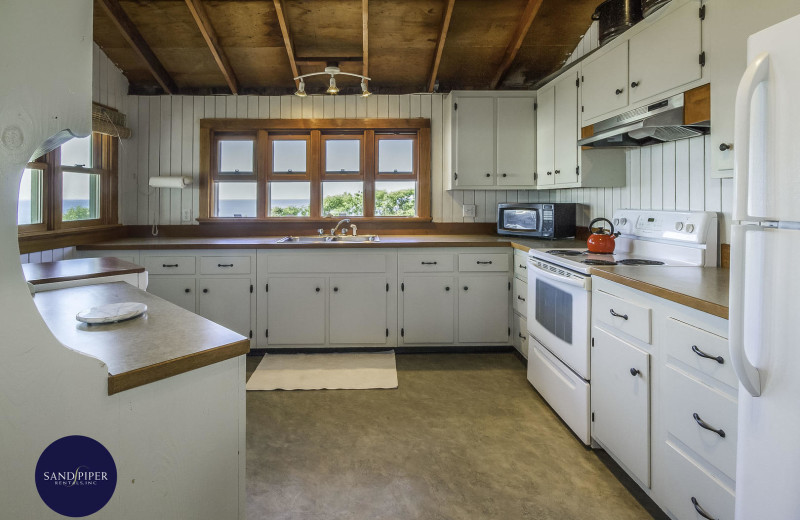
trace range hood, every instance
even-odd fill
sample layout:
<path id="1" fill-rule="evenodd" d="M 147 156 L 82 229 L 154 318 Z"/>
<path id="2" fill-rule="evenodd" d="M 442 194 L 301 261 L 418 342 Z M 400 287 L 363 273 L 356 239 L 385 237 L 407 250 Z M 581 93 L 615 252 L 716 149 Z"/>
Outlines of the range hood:
<path id="1" fill-rule="evenodd" d="M 620 148 L 629 147 L 638 147 L 689 138 L 709 133 L 710 125 L 709 121 L 690 125 L 684 124 L 684 94 L 682 93 L 653 104 L 623 113 L 593 125 L 593 135 L 578 141 L 578 145 L 587 147 L 606 148 L 616 147 Z"/>

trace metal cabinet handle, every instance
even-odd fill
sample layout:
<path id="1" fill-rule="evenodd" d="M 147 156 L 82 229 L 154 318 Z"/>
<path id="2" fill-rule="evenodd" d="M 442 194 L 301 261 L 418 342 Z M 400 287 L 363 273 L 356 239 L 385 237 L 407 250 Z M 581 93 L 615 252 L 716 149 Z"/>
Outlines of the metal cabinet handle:
<path id="1" fill-rule="evenodd" d="M 733 148 L 733 144 L 731 143 L 721 143 L 719 146 L 719 150 L 724 152 L 725 151 L 732 150 Z"/>
<path id="2" fill-rule="evenodd" d="M 640 82 L 635 81 L 630 84 L 631 88 L 635 88 L 639 86 L 640 84 Z"/>
<path id="3" fill-rule="evenodd" d="M 507 177 L 507 175 L 508 174 L 504 173 L 500 176 L 505 177 Z"/>
<path id="4" fill-rule="evenodd" d="M 519 264 L 518 266 L 519 268 L 527 270 L 527 266 L 523 264 Z"/>
<path id="5" fill-rule="evenodd" d="M 707 512 L 700 506 L 698 501 L 695 497 L 691 497 L 691 501 L 697 513 L 699 514 L 704 518 L 708 520 L 717 520 Z"/>
<path id="6" fill-rule="evenodd" d="M 629 318 L 627 314 L 620 314 L 616 312 L 612 309 L 610 309 L 610 314 L 615 317 L 619 317 L 627 321 Z"/>
<path id="7" fill-rule="evenodd" d="M 705 358 L 714 360 L 720 364 L 724 364 L 724 358 L 721 356 L 717 356 L 715 357 L 704 352 L 695 345 L 692 345 L 691 350 L 699 356 Z"/>
<path id="8" fill-rule="evenodd" d="M 693 416 L 694 419 L 700 427 L 713 432 L 719 435 L 720 437 L 725 438 L 727 433 L 722 429 L 716 429 L 711 426 L 701 419 L 697 413 L 694 413 Z"/>
<path id="9" fill-rule="evenodd" d="M 618 90 L 617 88 L 615 92 L 617 96 L 618 95 L 619 95 L 623 93 L 624 91 L 624 89 L 618 88 Z"/>
<path id="10" fill-rule="evenodd" d="M 548 175 L 552 175 L 552 172 L 548 171 L 547 174 Z"/>
<path id="11" fill-rule="evenodd" d="M 526 299 L 522 297 L 519 294 L 517 297 L 518 300 L 524 301 L 522 302 L 526 301 Z"/>
<path id="12" fill-rule="evenodd" d="M 162 267 L 166 268 L 170 268 L 179 267 L 179 264 L 162 264 Z"/>
<path id="13" fill-rule="evenodd" d="M 188 288 L 186 288 L 185 291 L 185 293 L 189 293 L 192 291 Z"/>
<path id="14" fill-rule="evenodd" d="M 487 178 L 492 176 L 491 175 L 490 173 L 486 173 L 485 175 Z"/>
<path id="15" fill-rule="evenodd" d="M 634 368 L 632 368 L 631 367 L 630 372 L 632 376 L 636 376 L 640 374 L 641 373 L 638 369 Z"/>
<path id="16" fill-rule="evenodd" d="M 465 286 L 463 287 L 464 291 L 468 291 L 468 286 Z"/>
<path id="17" fill-rule="evenodd" d="M 338 287 L 334 287 L 333 290 L 334 292 L 338 292 L 339 288 L 338 290 Z"/>
<path id="18" fill-rule="evenodd" d="M 421 261 L 421 265 L 437 265 L 438 262 L 436 261 L 429 262 L 423 261 Z"/>
<path id="19" fill-rule="evenodd" d="M 320 292 L 321 289 L 318 287 L 316 287 L 315 290 L 315 292 Z"/>
<path id="20" fill-rule="evenodd" d="M 210 291 L 206 288 L 204 288 L 202 292 L 204 293 L 208 293 Z"/>
<path id="21" fill-rule="evenodd" d="M 523 340 L 526 340 L 527 339 L 523 334 L 519 333 L 518 332 L 518 336 Z"/>
<path id="22" fill-rule="evenodd" d="M 450 287 L 448 286 L 446 286 L 445 289 L 445 291 L 450 291 Z"/>
<path id="23" fill-rule="evenodd" d="M 492 261 L 477 261 L 477 264 L 480 265 L 488 265 L 492 264 Z"/>
<path id="24" fill-rule="evenodd" d="M 225 267 L 232 267 L 235 265 L 233 264 L 218 264 L 218 267 L 222 268 Z"/>
<path id="25" fill-rule="evenodd" d="M 556 171 L 553 173 L 558 174 L 562 173 L 560 171 L 560 170 L 554 170 Z"/>

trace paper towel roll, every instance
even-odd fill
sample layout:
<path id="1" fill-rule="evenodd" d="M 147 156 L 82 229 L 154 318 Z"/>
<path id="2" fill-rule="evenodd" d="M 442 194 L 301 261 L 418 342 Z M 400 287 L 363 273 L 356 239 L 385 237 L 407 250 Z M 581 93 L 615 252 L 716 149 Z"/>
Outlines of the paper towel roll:
<path id="1" fill-rule="evenodd" d="M 174 188 L 181 189 L 191 185 L 193 181 L 191 177 L 185 176 L 165 176 L 163 177 L 151 177 L 149 180 L 149 186 L 156 188 Z"/>

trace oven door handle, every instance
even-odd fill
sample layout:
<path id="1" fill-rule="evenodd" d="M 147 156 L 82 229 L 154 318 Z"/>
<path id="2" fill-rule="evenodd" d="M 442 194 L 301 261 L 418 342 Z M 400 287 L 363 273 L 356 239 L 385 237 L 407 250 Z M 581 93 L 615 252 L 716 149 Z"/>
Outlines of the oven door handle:
<path id="1" fill-rule="evenodd" d="M 531 267 L 535 268 L 535 272 L 534 276 L 541 276 L 556 282 L 562 283 L 586 289 L 587 287 L 587 278 L 569 278 L 558 275 L 544 269 L 531 261 L 527 262 Z"/>

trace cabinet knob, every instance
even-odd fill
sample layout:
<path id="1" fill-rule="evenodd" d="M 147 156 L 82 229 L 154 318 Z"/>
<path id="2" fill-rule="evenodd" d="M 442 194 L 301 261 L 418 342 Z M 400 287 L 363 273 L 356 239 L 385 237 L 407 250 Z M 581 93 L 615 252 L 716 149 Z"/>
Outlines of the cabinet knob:
<path id="1" fill-rule="evenodd" d="M 445 291 L 450 291 L 450 287 L 448 286 L 446 286 L 445 289 Z"/>
<path id="2" fill-rule="evenodd" d="M 725 152 L 723 151 L 732 150 L 733 148 L 733 144 L 731 143 L 721 143 L 719 146 L 719 150 Z"/>
<path id="3" fill-rule="evenodd" d="M 468 286 L 465 286 L 464 285 L 463 290 L 466 291 L 468 290 Z"/>
<path id="4" fill-rule="evenodd" d="M 617 96 L 618 95 L 619 95 L 623 93 L 624 91 L 624 89 L 618 88 L 618 90 L 617 88 L 615 92 Z"/>
<path id="5" fill-rule="evenodd" d="M 635 81 L 630 84 L 631 88 L 635 88 L 639 86 L 640 84 L 640 82 Z"/>
<path id="6" fill-rule="evenodd" d="M 333 288 L 334 292 L 338 292 L 339 288 L 338 290 L 338 287 L 335 287 Z"/>
<path id="7" fill-rule="evenodd" d="M 485 175 L 487 178 L 492 176 L 491 175 L 490 173 L 486 173 Z"/>
<path id="8" fill-rule="evenodd" d="M 554 170 L 556 171 L 553 173 L 558 174 L 562 173 L 560 171 L 560 170 Z"/>
<path id="9" fill-rule="evenodd" d="M 552 172 L 548 171 L 547 174 L 548 175 L 552 175 Z"/>
<path id="10" fill-rule="evenodd" d="M 202 292 L 204 293 L 208 293 L 210 291 L 206 288 L 204 288 Z"/>
<path id="11" fill-rule="evenodd" d="M 506 176 L 507 178 L 507 174 L 505 173 L 504 172 L 501 176 L 505 178 Z"/>
<path id="12" fill-rule="evenodd" d="M 631 368 L 630 371 L 630 372 L 632 376 L 636 376 L 640 374 L 640 372 L 639 370 L 635 368 Z"/>
<path id="13" fill-rule="evenodd" d="M 186 288 L 185 291 L 185 293 L 189 293 L 192 291 L 188 288 Z"/>
<path id="14" fill-rule="evenodd" d="M 320 292 L 321 289 L 318 287 L 316 287 L 315 290 L 315 292 Z"/>

